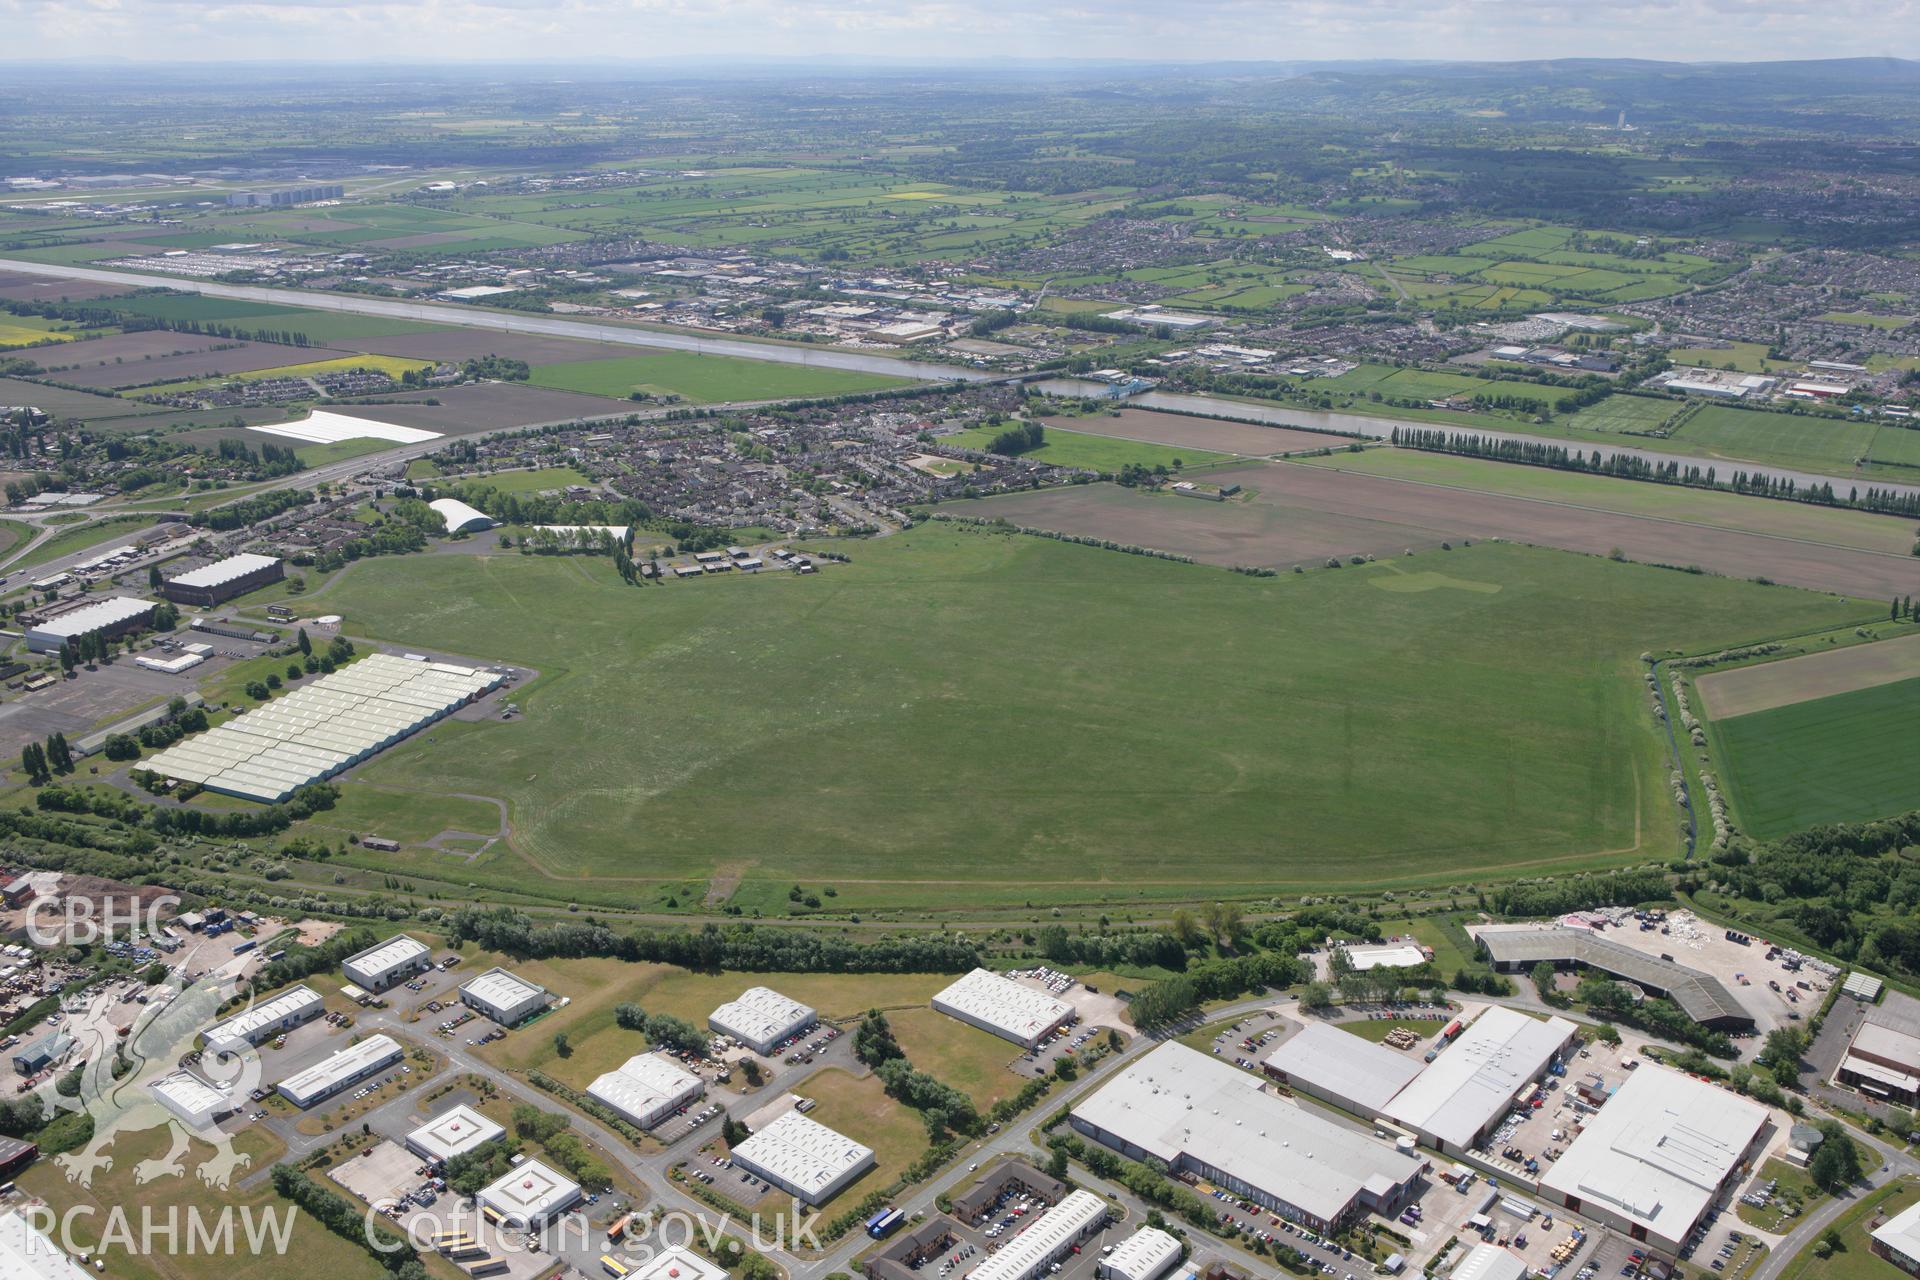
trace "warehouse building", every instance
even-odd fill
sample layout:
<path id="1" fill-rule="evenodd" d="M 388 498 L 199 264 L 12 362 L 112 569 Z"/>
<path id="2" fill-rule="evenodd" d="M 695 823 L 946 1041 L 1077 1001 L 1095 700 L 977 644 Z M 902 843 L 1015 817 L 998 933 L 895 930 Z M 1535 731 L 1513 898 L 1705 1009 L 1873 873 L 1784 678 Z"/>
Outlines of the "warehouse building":
<path id="1" fill-rule="evenodd" d="M 27 1140 L 9 1137 L 0 1137 L 0 1179 L 10 1180 L 17 1174 L 28 1167 L 38 1158 L 39 1152 L 37 1144 Z"/>
<path id="2" fill-rule="evenodd" d="M 516 1165 L 499 1179 L 480 1190 L 476 1197 L 484 1215 L 498 1224 L 519 1228 L 539 1228 L 579 1202 L 582 1197 L 580 1186 L 536 1159 L 527 1159 Z"/>
<path id="3" fill-rule="evenodd" d="M 179 1071 L 156 1080 L 147 1086 L 149 1094 L 160 1106 L 174 1115 L 188 1128 L 203 1131 L 211 1127 L 220 1116 L 237 1109 L 229 1097 L 188 1072 Z"/>
<path id="4" fill-rule="evenodd" d="M 1109 1209 L 1105 1201 L 1084 1190 L 1077 1190 L 967 1273 L 967 1280 L 1031 1280 L 1046 1273 L 1050 1266 L 1064 1257 L 1079 1243 L 1103 1228 L 1109 1219 Z"/>
<path id="5" fill-rule="evenodd" d="M 728 1274 L 726 1269 L 679 1246 L 672 1246 L 660 1250 L 648 1261 L 636 1264 L 626 1280 L 725 1280 Z"/>
<path id="6" fill-rule="evenodd" d="M 1920 1098 L 1920 1004 L 1899 993 L 1888 993 L 1886 1005 L 1868 1008 L 1839 1066 L 1836 1076 L 1840 1082 L 1872 1097 L 1912 1107 Z"/>
<path id="7" fill-rule="evenodd" d="M 1029 1049 L 1074 1016 L 1072 1006 L 988 970 L 977 968 L 932 997 L 931 1008 Z"/>
<path id="8" fill-rule="evenodd" d="M 1267 1075 L 1290 1088 L 1370 1120 L 1381 1114 L 1391 1100 L 1421 1073 L 1422 1063 L 1418 1058 L 1361 1038 L 1330 1023 L 1311 1023 L 1279 1045 L 1262 1064 Z"/>
<path id="9" fill-rule="evenodd" d="M 109 597 L 43 620 L 26 628 L 24 634 L 28 650 L 35 653 L 58 653 L 64 645 L 79 641 L 82 637 L 95 634 L 112 638 L 149 626 L 156 606 L 155 602 L 128 597 Z"/>
<path id="10" fill-rule="evenodd" d="M 1416 941 L 1409 939 L 1381 944 L 1352 944 L 1342 948 L 1347 961 L 1355 972 L 1365 972 L 1378 968 L 1418 967 L 1432 960 L 1431 952 Z"/>
<path id="11" fill-rule="evenodd" d="M 12 1060 L 17 1073 L 23 1077 L 35 1074 L 65 1061 L 75 1047 L 75 1039 L 63 1029 L 49 1032 L 24 1046 L 15 1053 Z"/>
<path id="12" fill-rule="evenodd" d="M 1871 1232 L 1869 1247 L 1871 1252 L 1909 1275 L 1920 1276 L 1920 1202 L 1915 1202 Z"/>
<path id="13" fill-rule="evenodd" d="M 398 935 L 349 957 L 342 965 L 343 972 L 350 981 L 370 992 L 380 992 L 432 968 L 431 951 L 426 945 L 406 935 Z"/>
<path id="14" fill-rule="evenodd" d="M 1408 1201 L 1420 1177 L 1422 1162 L 1360 1132 L 1265 1091 L 1258 1079 L 1211 1056 L 1171 1041 L 1141 1058 L 1070 1113 L 1073 1129 L 1135 1160 L 1157 1159 L 1175 1174 L 1187 1172 L 1263 1205 L 1271 1212 L 1324 1232 L 1372 1211 L 1394 1217 Z"/>
<path id="15" fill-rule="evenodd" d="M 147 760 L 143 767 L 165 778 L 196 783 L 211 791 L 270 804 L 287 798 L 302 786 L 322 781 L 365 760 L 479 698 L 504 680 L 498 673 L 448 663 L 408 660 L 384 654 L 373 654 L 174 745 Z"/>
<path id="16" fill-rule="evenodd" d="M 464 502 L 451 498 L 442 498 L 429 503 L 430 508 L 442 517 L 448 535 L 480 531 L 494 527 L 496 522 L 484 513 Z"/>
<path id="17" fill-rule="evenodd" d="M 1670 998 L 1688 1017 L 1708 1028 L 1729 1032 L 1753 1029 L 1754 1019 L 1723 984 L 1711 975 L 1653 956 L 1604 937 L 1586 928 L 1521 926 L 1480 930 L 1476 941 L 1498 971 L 1529 972 L 1543 960 L 1558 969 L 1589 968 L 1636 985 L 1653 996 Z"/>
<path id="18" fill-rule="evenodd" d="M 1571 1021 L 1555 1016 L 1542 1021 L 1502 1006 L 1491 1006 L 1383 1109 L 1384 1115 L 1417 1134 L 1422 1141 L 1440 1151 L 1462 1152 L 1475 1149 L 1566 1050 L 1578 1028 Z"/>
<path id="19" fill-rule="evenodd" d="M 738 997 L 714 1010 L 709 1019 L 710 1028 L 761 1054 L 768 1054 L 777 1046 L 816 1025 L 818 1018 L 815 1010 L 765 987 L 756 986 L 746 990 Z"/>
<path id="20" fill-rule="evenodd" d="M 704 1093 L 704 1081 L 660 1054 L 637 1054 L 620 1067 L 597 1078 L 587 1087 L 587 1094 L 641 1130 L 653 1128 Z"/>
<path id="21" fill-rule="evenodd" d="M 202 1035 L 205 1048 L 218 1056 L 240 1052 L 273 1039 L 320 1016 L 324 1011 L 320 995 L 305 986 L 299 986 L 283 992 L 205 1030 Z"/>
<path id="22" fill-rule="evenodd" d="M 249 553 L 242 553 L 222 559 L 163 582 L 160 590 L 163 597 L 176 603 L 208 608 L 260 587 L 284 579 L 284 563 L 280 558 Z"/>
<path id="23" fill-rule="evenodd" d="M 384 1034 L 377 1034 L 339 1050 L 322 1061 L 280 1082 L 277 1091 L 298 1108 L 307 1109 L 399 1062 L 402 1056 L 402 1049 L 398 1042 Z"/>
<path id="24" fill-rule="evenodd" d="M 1496 1245 L 1483 1243 L 1474 1246 L 1459 1265 L 1450 1273 L 1449 1280 L 1523 1280 L 1529 1274 L 1526 1262 L 1521 1256 Z"/>
<path id="25" fill-rule="evenodd" d="M 788 1111 L 731 1150 L 733 1159 L 744 1168 L 813 1206 L 821 1205 L 875 1165 L 874 1151 L 795 1111 Z"/>
<path id="26" fill-rule="evenodd" d="M 513 1027 L 545 1009 L 548 1002 L 548 993 L 545 988 L 521 978 L 505 969 L 497 967 L 476 976 L 460 987 L 459 994 L 464 1003 L 503 1026 Z"/>
<path id="27" fill-rule="evenodd" d="M 1181 1259 L 1181 1243 L 1169 1233 L 1150 1226 L 1143 1226 L 1112 1250 L 1100 1265 L 1098 1273 L 1102 1280 L 1158 1280 L 1175 1266 Z"/>
<path id="28" fill-rule="evenodd" d="M 408 1134 L 404 1140 L 407 1150 L 427 1160 L 449 1161 L 458 1156 L 467 1154 L 504 1135 L 505 1129 L 467 1104 L 459 1104 L 445 1110 Z"/>
<path id="29" fill-rule="evenodd" d="M 54 1241 L 18 1211 L 0 1214 L 0 1275 L 10 1280 L 90 1280 L 90 1274 L 86 1268 L 63 1251 Z"/>
<path id="30" fill-rule="evenodd" d="M 1771 1132 L 1770 1113 L 1761 1105 L 1683 1073 L 1655 1065 L 1642 1065 L 1629 1077 L 1539 1181 L 1542 1196 L 1670 1254 L 1675 1254 L 1726 1185 L 1742 1174 Z"/>

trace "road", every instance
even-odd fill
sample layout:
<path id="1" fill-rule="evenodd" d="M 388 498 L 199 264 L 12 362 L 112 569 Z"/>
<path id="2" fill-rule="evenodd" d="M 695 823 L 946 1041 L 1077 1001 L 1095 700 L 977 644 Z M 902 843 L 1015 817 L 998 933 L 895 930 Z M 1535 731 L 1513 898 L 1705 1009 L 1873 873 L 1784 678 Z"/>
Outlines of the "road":
<path id="1" fill-rule="evenodd" d="M 504 332 L 552 336 L 646 348 L 717 355 L 899 377 L 919 381 L 993 381 L 1005 375 L 961 367 L 936 365 L 890 356 L 808 346 L 765 343 L 541 316 L 488 311 L 459 304 L 421 302 L 263 286 L 223 284 L 213 281 L 0 258 L 0 270 L 139 288 L 165 288 L 222 298 Z"/>

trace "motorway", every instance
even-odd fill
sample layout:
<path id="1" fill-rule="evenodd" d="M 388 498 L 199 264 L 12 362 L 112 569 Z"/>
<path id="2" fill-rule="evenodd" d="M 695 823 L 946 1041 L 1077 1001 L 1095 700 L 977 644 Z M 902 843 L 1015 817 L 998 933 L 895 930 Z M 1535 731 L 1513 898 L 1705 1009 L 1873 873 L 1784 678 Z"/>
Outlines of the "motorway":
<path id="1" fill-rule="evenodd" d="M 513 333 L 533 334 L 657 349 L 717 355 L 905 378 L 916 381 L 991 381 L 1005 376 L 964 367 L 932 365 L 898 357 L 800 345 L 761 343 L 732 338 L 713 338 L 680 332 L 483 310 L 460 304 L 434 303 L 263 286 L 225 284 L 195 279 L 0 258 L 0 270 L 136 288 L 164 288 L 244 301 Z"/>

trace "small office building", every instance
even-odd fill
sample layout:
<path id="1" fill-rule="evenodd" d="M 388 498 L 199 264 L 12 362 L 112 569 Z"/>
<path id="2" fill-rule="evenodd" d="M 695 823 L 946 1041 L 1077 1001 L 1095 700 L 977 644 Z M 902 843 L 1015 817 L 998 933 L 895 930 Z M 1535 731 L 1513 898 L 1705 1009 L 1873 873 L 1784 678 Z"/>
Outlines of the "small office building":
<path id="1" fill-rule="evenodd" d="M 460 987 L 460 998 L 465 1004 L 503 1026 L 510 1027 L 518 1025 L 546 1008 L 549 997 L 545 988 L 517 976 L 504 968 L 496 967 L 476 976 Z"/>
<path id="2" fill-rule="evenodd" d="M 340 1050 L 318 1063 L 280 1082 L 276 1091 L 298 1108 L 308 1109 L 400 1062 L 403 1055 L 400 1044 L 385 1034 L 376 1034 Z"/>
<path id="3" fill-rule="evenodd" d="M 341 966 L 348 979 L 368 991 L 377 993 L 428 971 L 433 967 L 430 948 L 407 935 L 399 935 L 349 957 Z"/>

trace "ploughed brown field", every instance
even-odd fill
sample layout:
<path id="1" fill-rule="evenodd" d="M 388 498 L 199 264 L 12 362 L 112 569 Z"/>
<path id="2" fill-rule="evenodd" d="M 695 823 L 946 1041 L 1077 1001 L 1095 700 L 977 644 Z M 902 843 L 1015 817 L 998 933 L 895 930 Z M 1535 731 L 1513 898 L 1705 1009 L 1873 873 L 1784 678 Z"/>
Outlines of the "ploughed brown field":
<path id="1" fill-rule="evenodd" d="M 1337 447 L 1347 443 L 1343 436 L 1128 408 L 1113 416 L 1042 418 L 1047 425 L 1069 430 L 1146 442 L 1222 452 L 1268 456 L 1288 452 Z"/>
<path id="2" fill-rule="evenodd" d="M 62 381 L 96 388 L 127 388 L 231 374 L 335 358 L 351 352 L 158 331 L 150 331 L 71 343 L 60 349 L 58 361 L 50 354 L 40 362 Z M 56 364 L 80 366 L 55 370 Z"/>
<path id="3" fill-rule="evenodd" d="M 12 301 L 54 301 L 98 298 L 130 292 L 127 286 L 75 280 L 62 280 L 48 277 L 15 272 L 0 272 L 0 299 Z"/>
<path id="4" fill-rule="evenodd" d="M 1287 568 L 1357 555 L 1394 556 L 1451 541 L 1494 538 L 1603 555 L 1617 549 L 1631 560 L 1701 569 L 1731 577 L 1760 578 L 1806 588 L 1877 598 L 1920 592 L 1920 559 L 1812 543 L 1754 532 L 1704 527 L 1668 519 L 1613 513 L 1283 463 L 1260 463 L 1206 472 L 1209 485 L 1241 484 L 1247 492 L 1223 503 L 1101 484 L 1036 491 L 953 505 L 954 514 L 989 518 L 1174 552 L 1211 564 Z"/>
<path id="5" fill-rule="evenodd" d="M 1920 677 L 1920 634 L 1706 674 L 1695 683 L 1709 714 L 1719 720 Z"/>

